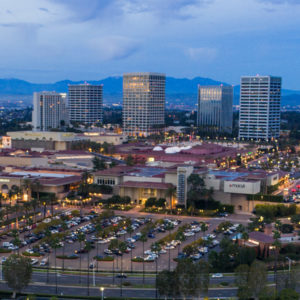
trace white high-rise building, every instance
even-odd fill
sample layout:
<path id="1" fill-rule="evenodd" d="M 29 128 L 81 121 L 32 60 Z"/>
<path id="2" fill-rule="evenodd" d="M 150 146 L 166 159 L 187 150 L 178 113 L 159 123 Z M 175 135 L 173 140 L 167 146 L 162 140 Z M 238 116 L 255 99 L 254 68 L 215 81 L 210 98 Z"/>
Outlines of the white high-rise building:
<path id="1" fill-rule="evenodd" d="M 240 98 L 239 132 L 239 139 L 263 139 L 267 140 L 279 137 L 280 131 L 280 113 L 281 91 L 281 77 L 265 76 L 246 76 L 241 77 Z"/>
<path id="2" fill-rule="evenodd" d="M 43 131 L 47 131 L 55 128 L 59 128 L 63 125 L 68 125 L 67 97 L 66 93 L 46 92 L 35 92 L 33 96 L 33 102 L 32 123 L 34 130 Z"/>
<path id="3" fill-rule="evenodd" d="M 233 108 L 233 90 L 232 86 L 202 86 L 198 85 L 198 112 L 197 119 L 198 127 L 205 131 L 217 132 L 221 132 L 232 133 Z"/>
<path id="4" fill-rule="evenodd" d="M 86 84 L 73 85 L 69 85 L 69 90 L 68 99 L 69 113 L 70 121 L 73 121 L 87 124 L 98 123 L 102 123 L 103 115 L 103 85 L 93 85 L 85 83 Z"/>
<path id="5" fill-rule="evenodd" d="M 158 73 L 128 73 L 123 75 L 123 127 L 124 133 L 133 136 L 146 136 L 161 131 L 165 124 L 165 75 Z"/>

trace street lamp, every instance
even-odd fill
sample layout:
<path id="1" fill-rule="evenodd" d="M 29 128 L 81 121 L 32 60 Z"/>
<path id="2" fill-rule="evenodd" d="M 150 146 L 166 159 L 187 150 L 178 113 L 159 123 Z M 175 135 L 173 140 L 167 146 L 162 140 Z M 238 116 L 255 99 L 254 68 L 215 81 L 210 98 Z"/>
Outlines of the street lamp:
<path id="1" fill-rule="evenodd" d="M 103 300 L 104 298 L 104 287 L 100 287 L 101 295 L 101 299 Z"/>

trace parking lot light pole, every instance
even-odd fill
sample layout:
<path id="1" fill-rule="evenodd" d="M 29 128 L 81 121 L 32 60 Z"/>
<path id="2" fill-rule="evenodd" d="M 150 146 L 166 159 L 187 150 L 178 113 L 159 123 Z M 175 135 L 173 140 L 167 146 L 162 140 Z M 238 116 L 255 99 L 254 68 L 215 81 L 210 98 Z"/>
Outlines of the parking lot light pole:
<path id="1" fill-rule="evenodd" d="M 101 295 L 101 299 L 104 300 L 104 287 L 100 287 Z"/>

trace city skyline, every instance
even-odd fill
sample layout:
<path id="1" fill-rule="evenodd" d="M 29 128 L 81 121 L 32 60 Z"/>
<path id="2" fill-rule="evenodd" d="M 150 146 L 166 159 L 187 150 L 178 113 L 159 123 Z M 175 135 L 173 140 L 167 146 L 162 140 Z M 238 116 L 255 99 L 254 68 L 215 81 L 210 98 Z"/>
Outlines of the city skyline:
<path id="1" fill-rule="evenodd" d="M 225 2 L 220 0 L 182 0 L 161 2 L 154 0 L 141 4 L 134 0 L 118 1 L 101 1 L 89 0 L 84 2 L 73 0 L 66 1 L 50 0 L 29 0 L 25 4 L 17 0 L 10 1 L 4 0 L 1 4 L 0 36 L 5 40 L 0 51 L 0 55 L 4 58 L 0 65 L 0 78 L 18 78 L 33 82 L 52 82 L 65 79 L 76 80 L 93 80 L 115 75 L 120 76 L 125 72 L 150 71 L 162 72 L 177 78 L 192 78 L 198 76 L 207 77 L 238 85 L 240 76 L 251 74 L 269 74 L 284 77 L 284 88 L 299 89 L 298 71 L 300 62 L 298 57 L 299 45 L 297 38 L 298 18 L 300 8 L 299 1 L 269 0 L 248 0 L 244 1 L 230 0 Z"/>

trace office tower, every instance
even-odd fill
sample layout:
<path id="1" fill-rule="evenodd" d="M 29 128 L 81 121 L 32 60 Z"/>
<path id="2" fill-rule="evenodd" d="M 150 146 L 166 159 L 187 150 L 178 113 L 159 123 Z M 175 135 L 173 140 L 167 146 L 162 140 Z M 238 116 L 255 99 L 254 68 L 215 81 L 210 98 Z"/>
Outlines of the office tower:
<path id="1" fill-rule="evenodd" d="M 165 123 L 165 75 L 157 73 L 128 73 L 123 75 L 123 129 L 126 134 L 133 136 L 146 136 L 161 131 Z"/>
<path id="2" fill-rule="evenodd" d="M 103 85 L 93 85 L 85 83 L 78 85 L 69 85 L 69 89 L 68 100 L 69 111 L 70 121 L 80 122 L 86 124 L 98 123 L 102 123 L 103 113 Z"/>
<path id="3" fill-rule="evenodd" d="M 281 77 L 263 76 L 247 76 L 241 77 L 240 98 L 239 134 L 239 139 L 263 139 L 267 140 L 279 137 L 280 131 L 280 112 L 281 90 Z"/>
<path id="4" fill-rule="evenodd" d="M 47 92 L 35 92 L 33 96 L 33 102 L 32 123 L 34 130 L 45 131 L 56 128 L 60 128 L 63 125 L 68 125 L 68 119 L 67 102 L 66 104 L 67 96 L 65 93 Z"/>
<path id="5" fill-rule="evenodd" d="M 232 86 L 202 86 L 198 85 L 198 113 L 197 117 L 198 125 L 204 131 L 232 133 L 233 103 L 233 90 Z"/>

